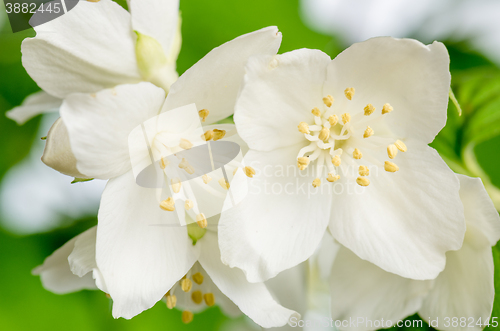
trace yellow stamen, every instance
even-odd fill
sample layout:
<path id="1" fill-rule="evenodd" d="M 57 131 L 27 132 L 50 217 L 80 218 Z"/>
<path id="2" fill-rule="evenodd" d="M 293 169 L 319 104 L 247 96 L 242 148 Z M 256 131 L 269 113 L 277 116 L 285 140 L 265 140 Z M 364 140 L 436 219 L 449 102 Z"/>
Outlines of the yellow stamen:
<path id="1" fill-rule="evenodd" d="M 344 92 L 346 97 L 348 100 L 352 100 L 353 97 L 355 93 L 355 89 L 351 87 L 352 88 L 347 88 Z"/>
<path id="2" fill-rule="evenodd" d="M 182 312 L 182 316 L 181 318 L 183 323 L 188 324 L 193 321 L 194 315 L 192 312 L 188 311 L 184 311 Z"/>
<path id="3" fill-rule="evenodd" d="M 218 182 L 223 189 L 228 190 L 230 188 L 230 184 L 227 182 L 225 178 L 220 178 Z"/>
<path id="4" fill-rule="evenodd" d="M 399 140 L 397 140 L 394 144 L 397 148 L 398 150 L 402 152 L 406 152 L 407 151 L 407 147 L 403 141 Z"/>
<path id="5" fill-rule="evenodd" d="M 181 182 L 180 178 L 173 178 L 175 179 L 171 179 L 171 183 L 174 193 L 179 193 L 181 188 Z"/>
<path id="6" fill-rule="evenodd" d="M 202 179 L 205 184 L 207 184 L 213 179 L 207 174 L 206 174 L 202 176 Z"/>
<path id="7" fill-rule="evenodd" d="M 371 115 L 375 110 L 375 108 L 372 104 L 368 104 L 364 109 L 364 115 L 367 116 Z"/>
<path id="8" fill-rule="evenodd" d="M 341 164 L 341 159 L 339 155 L 334 155 L 336 156 L 332 157 L 332 164 L 335 166 L 340 166 Z"/>
<path id="9" fill-rule="evenodd" d="M 193 146 L 193 145 L 189 140 L 182 138 L 180 140 L 179 146 L 184 149 L 187 150 L 192 148 Z"/>
<path id="10" fill-rule="evenodd" d="M 203 301 L 203 296 L 201 291 L 197 290 L 192 292 L 191 297 L 192 301 L 196 304 L 201 304 Z"/>
<path id="11" fill-rule="evenodd" d="M 334 99 L 331 95 L 327 95 L 327 96 L 323 98 L 323 100 L 324 104 L 328 107 L 331 107 L 334 101 Z"/>
<path id="12" fill-rule="evenodd" d="M 369 171 L 368 167 L 367 167 L 363 165 L 361 166 L 360 166 L 358 171 L 360 176 L 367 176 L 369 175 Z"/>
<path id="13" fill-rule="evenodd" d="M 165 200 L 164 200 L 160 203 L 160 207 L 162 210 L 169 211 L 174 211 L 175 209 L 175 202 L 173 198 L 171 197 L 170 197 Z"/>
<path id="14" fill-rule="evenodd" d="M 384 168 L 386 171 L 391 172 L 395 172 L 399 170 L 399 167 L 394 163 L 389 161 L 385 161 Z"/>
<path id="15" fill-rule="evenodd" d="M 207 219 L 203 213 L 199 213 L 201 214 L 196 215 L 196 221 L 199 227 L 202 228 L 206 228 L 208 225 Z"/>
<path id="16" fill-rule="evenodd" d="M 314 186 L 315 188 L 320 186 L 321 184 L 321 180 L 318 178 L 317 178 L 313 180 L 312 184 L 313 188 Z"/>
<path id="17" fill-rule="evenodd" d="M 328 120 L 329 120 L 329 122 L 332 128 L 334 126 L 338 123 L 338 116 L 336 115 L 331 115 Z"/>
<path id="18" fill-rule="evenodd" d="M 299 122 L 298 128 L 299 132 L 306 134 L 310 134 L 309 125 L 307 123 L 303 122 L 301 122 L 300 124 Z"/>
<path id="19" fill-rule="evenodd" d="M 197 284 L 200 285 L 202 284 L 204 280 L 204 276 L 199 272 L 195 273 L 192 277 L 193 281 Z"/>
<path id="20" fill-rule="evenodd" d="M 195 170 L 192 166 L 189 165 L 188 167 L 184 169 L 188 174 L 192 174 L 196 171 Z"/>
<path id="21" fill-rule="evenodd" d="M 398 151 L 397 147 L 393 144 L 387 146 L 387 153 L 390 159 L 394 159 L 396 156 L 398 152 Z"/>
<path id="22" fill-rule="evenodd" d="M 202 122 L 206 122 L 205 121 L 209 114 L 209 110 L 205 109 L 203 109 L 198 112 Z"/>
<path id="23" fill-rule="evenodd" d="M 213 293 L 207 293 L 205 294 L 204 295 L 204 300 L 206 305 L 210 307 L 214 305 L 215 303 L 215 297 Z"/>
<path id="24" fill-rule="evenodd" d="M 161 169 L 165 169 L 168 166 L 169 162 L 167 159 L 163 158 L 161 158 L 160 163 L 160 167 Z"/>
<path id="25" fill-rule="evenodd" d="M 340 176 L 338 175 L 334 175 L 331 173 L 329 173 L 327 179 L 327 181 L 332 182 L 334 182 L 340 179 Z"/>
<path id="26" fill-rule="evenodd" d="M 365 138 L 367 138 L 373 135 L 374 133 L 373 129 L 371 127 L 367 126 L 367 128 L 364 133 L 363 136 Z"/>
<path id="27" fill-rule="evenodd" d="M 360 150 L 356 148 L 355 149 L 353 152 L 353 158 L 356 159 L 360 159 L 362 158 L 362 154 Z"/>
<path id="28" fill-rule="evenodd" d="M 207 141 L 211 140 L 214 136 L 214 134 L 213 130 L 208 130 L 203 134 L 202 139 L 205 139 L 203 140 Z"/>
<path id="29" fill-rule="evenodd" d="M 185 205 L 184 203 L 185 210 L 189 210 L 193 208 L 194 205 L 192 200 L 187 199 L 186 201 L 185 199 Z"/>
<path id="30" fill-rule="evenodd" d="M 187 293 L 188 292 L 192 289 L 192 281 L 188 278 L 183 278 L 180 283 L 181 287 L 182 290 Z"/>
<path id="31" fill-rule="evenodd" d="M 351 118 L 351 115 L 348 113 L 344 113 L 343 115 L 342 113 L 342 117 L 341 115 L 343 123 L 345 124 L 349 122 L 350 122 Z"/>
<path id="32" fill-rule="evenodd" d="M 168 309 L 172 309 L 176 307 L 177 299 L 175 295 L 173 295 L 167 294 L 166 299 L 166 304 Z"/>
<path id="33" fill-rule="evenodd" d="M 330 135 L 330 130 L 327 128 L 323 127 L 320 132 L 318 138 L 321 140 L 325 142 L 329 139 Z"/>
<path id="34" fill-rule="evenodd" d="M 254 178 L 252 177 L 254 176 L 256 172 L 255 171 L 252 167 L 248 166 L 245 166 L 244 170 L 246 175 L 250 178 Z"/>
<path id="35" fill-rule="evenodd" d="M 214 129 L 214 131 L 213 129 L 214 135 L 213 140 L 216 141 L 221 139 L 225 136 L 226 132 L 225 130 Z"/>
<path id="36" fill-rule="evenodd" d="M 320 110 L 316 107 L 313 109 L 311 110 L 313 111 L 311 111 L 314 116 L 320 117 L 321 115 L 321 114 Z"/>
<path id="37" fill-rule="evenodd" d="M 393 107 L 388 103 L 387 103 L 383 105 L 382 114 L 386 114 L 391 112 L 393 111 Z"/>
<path id="38" fill-rule="evenodd" d="M 361 186 L 368 186 L 370 184 L 370 180 L 368 178 L 364 177 L 359 177 L 356 179 L 356 183 Z"/>
<path id="39" fill-rule="evenodd" d="M 307 157 L 299 157 L 297 160 L 298 168 L 301 170 L 305 170 L 309 164 L 310 162 L 309 158 Z"/>

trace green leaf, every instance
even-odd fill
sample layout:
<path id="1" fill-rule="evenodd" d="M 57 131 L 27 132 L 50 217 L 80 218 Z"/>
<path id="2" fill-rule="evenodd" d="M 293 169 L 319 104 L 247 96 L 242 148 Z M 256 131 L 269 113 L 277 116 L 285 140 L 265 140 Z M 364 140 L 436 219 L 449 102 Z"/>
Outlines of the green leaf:
<path id="1" fill-rule="evenodd" d="M 83 182 L 85 182 L 93 180 L 95 178 L 74 178 L 74 180 L 70 183 L 73 184 Z"/>

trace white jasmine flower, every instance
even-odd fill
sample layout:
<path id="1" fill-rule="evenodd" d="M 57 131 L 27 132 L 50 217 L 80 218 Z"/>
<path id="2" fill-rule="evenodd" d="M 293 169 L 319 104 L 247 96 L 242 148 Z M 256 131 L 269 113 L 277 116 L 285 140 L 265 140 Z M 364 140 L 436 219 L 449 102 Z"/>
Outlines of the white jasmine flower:
<path id="1" fill-rule="evenodd" d="M 177 168 L 177 164 L 166 164 L 161 157 L 164 147 L 174 153 L 198 144 L 202 136 L 207 140 L 212 139 L 229 140 L 234 139 L 235 131 L 230 125 L 217 125 L 205 127 L 208 132 L 198 131 L 192 118 L 173 115 L 168 111 L 196 102 L 195 116 L 197 121 L 214 121 L 224 118 L 231 114 L 243 74 L 244 64 L 250 56 L 257 54 L 276 54 L 282 36 L 274 26 L 242 36 L 215 49 L 182 75 L 172 87 L 166 99 L 164 91 L 150 83 L 123 85 L 93 94 L 72 94 L 66 98 L 61 108 L 62 117 L 76 161 L 76 170 L 92 178 L 110 179 L 104 191 L 98 216 L 99 228 L 97 233 L 96 262 L 113 302 L 113 316 L 129 318 L 154 305 L 180 279 L 187 274 L 198 258 L 186 228 L 179 226 L 179 220 L 174 212 L 186 209 L 192 220 L 196 220 L 200 228 L 206 228 L 208 224 L 203 209 L 222 201 L 228 191 L 216 177 L 211 181 L 200 177 L 193 179 L 207 192 L 213 192 L 210 200 L 192 200 L 189 185 L 183 183 L 172 183 L 156 189 L 142 187 L 136 184 L 136 161 L 149 156 L 148 149 L 137 150 L 137 146 L 144 141 L 144 134 L 136 141 L 130 141 L 131 133 L 139 126 L 144 125 L 153 156 L 166 169 Z M 146 122 L 161 113 L 171 120 L 159 120 L 157 125 L 150 126 Z M 191 168 L 183 160 L 178 164 L 182 171 L 188 172 Z M 168 145 L 176 139 L 176 146 Z"/>
<path id="2" fill-rule="evenodd" d="M 461 185 L 460 194 L 464 206 L 467 229 L 462 248 L 457 251 L 451 251 L 447 253 L 446 267 L 435 280 L 423 281 L 408 279 L 387 272 L 368 262 L 361 259 L 345 248 L 341 248 L 332 268 L 330 281 L 332 304 L 332 314 L 335 319 L 343 320 L 360 316 L 372 320 L 389 320 L 393 323 L 417 312 L 427 322 L 438 319 L 439 325 L 432 325 L 440 330 L 483 330 L 477 323 L 486 323 L 489 319 L 492 310 L 495 294 L 493 278 L 494 266 L 491 248 L 500 238 L 500 218 L 482 184 L 481 180 L 459 175 Z M 354 329 L 344 328 L 351 330 L 375 330 L 364 325 Z M 458 323 L 454 328 L 451 319 L 458 317 Z M 460 318 L 466 318 L 466 326 L 460 325 Z M 473 327 L 468 327 L 473 319 Z M 446 325 L 446 318 L 450 319 Z"/>
<path id="3" fill-rule="evenodd" d="M 458 195 L 459 184 L 455 175 L 429 144 L 445 124 L 450 80 L 449 57 L 443 44 L 437 42 L 426 46 L 414 40 L 385 38 L 376 38 L 351 46 L 333 60 L 320 51 L 304 49 L 274 56 L 253 57 L 247 66 L 245 80 L 235 111 L 235 121 L 239 133 L 250 149 L 244 160 L 256 170 L 252 191 L 240 205 L 222 214 L 219 234 L 223 261 L 232 267 L 242 268 L 251 282 L 265 280 L 305 260 L 312 255 L 328 226 L 335 239 L 359 256 L 390 272 L 414 279 L 433 279 L 442 271 L 445 265 L 445 252 L 460 248 L 465 230 L 463 208 Z"/>
<path id="4" fill-rule="evenodd" d="M 11 119 L 15 121 L 20 125 L 24 124 L 28 120 L 40 114 L 58 112 L 60 107 L 62 103 L 61 99 L 54 97 L 47 93 L 43 91 L 39 91 L 30 95 L 26 97 L 22 104 L 6 112 L 6 116 Z"/>

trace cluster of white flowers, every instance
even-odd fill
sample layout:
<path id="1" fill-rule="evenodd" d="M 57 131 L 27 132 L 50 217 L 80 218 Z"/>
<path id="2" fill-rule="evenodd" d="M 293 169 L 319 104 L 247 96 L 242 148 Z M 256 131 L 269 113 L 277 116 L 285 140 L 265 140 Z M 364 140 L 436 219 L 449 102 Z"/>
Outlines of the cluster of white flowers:
<path id="1" fill-rule="evenodd" d="M 490 318 L 494 297 L 492 246 L 500 239 L 500 218 L 480 181 L 453 173 L 429 144 L 445 124 L 450 84 L 449 57 L 444 45 L 437 42 L 427 46 L 411 39 L 376 38 L 351 46 L 333 60 L 319 50 L 302 49 L 277 55 L 282 36 L 276 27 L 269 27 L 238 37 L 214 49 L 178 78 L 175 66 L 181 43 L 178 0 L 129 0 L 127 11 L 111 0 L 81 2 L 64 16 L 35 28 L 37 35 L 22 42 L 23 65 L 43 91 L 33 97 L 33 101 L 12 111 L 9 116 L 21 122 L 49 108 L 59 108 L 60 117 L 49 131 L 42 162 L 64 174 L 78 178 L 107 180 L 98 215 L 98 224 L 65 244 L 34 271 L 47 289 L 59 293 L 98 288 L 113 300 L 113 317 L 131 318 L 163 300 L 169 309 L 182 309 L 182 320 L 189 324 L 195 313 L 217 304 L 231 317 L 242 313 L 262 327 L 293 327 L 295 321 L 320 314 L 334 320 L 366 319 L 396 322 L 418 312 L 424 320 L 466 317 L 486 322 Z M 223 172 L 198 173 L 195 164 L 184 158 L 177 164 L 169 158 L 215 141 L 238 143 L 245 158 Z M 165 179 L 160 186 L 140 185 L 138 166 L 150 159 L 157 163 Z M 366 324 L 354 326 L 332 323 L 340 329 L 373 330 L 378 328 Z M 437 329 L 460 330 L 464 327 L 440 324 Z M 235 124 L 217 124 L 234 113 Z M 182 181 L 171 175 L 181 172 L 193 180 Z M 212 210 L 226 205 L 229 199 L 234 203 L 219 214 Z"/>

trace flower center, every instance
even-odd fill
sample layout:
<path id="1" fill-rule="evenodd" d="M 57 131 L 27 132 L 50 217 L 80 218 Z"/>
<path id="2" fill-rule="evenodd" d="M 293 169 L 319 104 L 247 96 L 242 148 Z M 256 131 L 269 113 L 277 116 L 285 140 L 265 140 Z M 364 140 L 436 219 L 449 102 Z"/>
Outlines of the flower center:
<path id="1" fill-rule="evenodd" d="M 353 178 L 359 186 L 369 186 L 370 166 L 382 166 L 381 159 L 386 155 L 380 156 L 380 150 L 386 150 L 388 159 L 393 160 L 399 151 L 406 152 L 407 148 L 404 142 L 398 139 L 383 125 L 386 117 L 394 110 L 390 103 L 385 103 L 379 113 L 375 113 L 376 109 L 373 104 L 367 104 L 364 108 L 353 112 L 353 116 L 344 109 L 353 107 L 336 107 L 334 99 L 330 94 L 322 99 L 322 105 L 311 110 L 313 118 L 309 121 L 299 123 L 298 129 L 310 143 L 310 144 L 300 150 L 297 156 L 297 165 L 300 170 L 304 170 L 315 163 L 316 177 L 311 184 L 318 188 L 321 184 L 321 177 L 325 168 L 327 173 L 326 178 L 327 182 L 335 182 L 343 176 L 349 177 L 349 167 L 355 170 L 356 174 Z M 400 168 L 393 162 L 388 160 L 383 163 L 384 170 L 388 172 L 396 172 Z M 344 91 L 347 102 L 351 102 L 355 94 L 355 89 L 351 87 Z M 377 134 L 375 128 L 381 127 L 381 133 Z"/>

